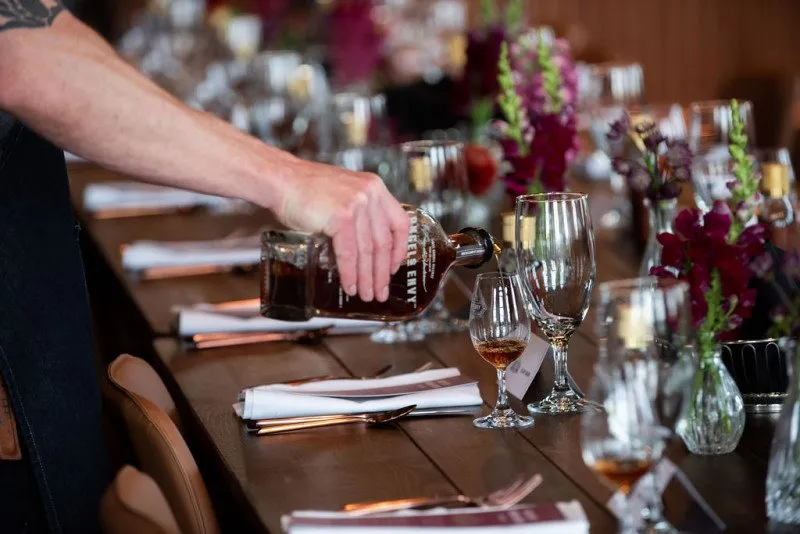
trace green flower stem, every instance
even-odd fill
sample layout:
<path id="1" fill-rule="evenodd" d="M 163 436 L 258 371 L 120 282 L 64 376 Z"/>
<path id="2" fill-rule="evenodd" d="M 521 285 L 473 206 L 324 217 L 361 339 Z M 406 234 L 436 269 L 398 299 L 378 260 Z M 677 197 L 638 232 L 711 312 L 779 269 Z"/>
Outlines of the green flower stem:
<path id="1" fill-rule="evenodd" d="M 481 20 L 484 25 L 490 25 L 496 23 L 497 15 L 495 7 L 495 0 L 481 0 L 480 4 Z"/>
<path id="2" fill-rule="evenodd" d="M 514 33 L 521 27 L 524 8 L 524 0 L 510 0 L 506 7 L 505 20 L 506 27 L 509 33 Z"/>
<path id="3" fill-rule="evenodd" d="M 507 122 L 507 130 L 506 134 L 509 138 L 517 143 L 521 155 L 527 155 L 529 149 L 525 141 L 523 127 L 525 120 L 525 113 L 513 79 L 513 71 L 510 63 L 508 42 L 502 42 L 498 67 L 499 71 L 498 80 L 500 88 L 500 94 L 498 98 L 498 102 Z"/>
<path id="4" fill-rule="evenodd" d="M 553 113 L 560 113 L 563 106 L 563 97 L 561 93 L 561 89 L 563 82 L 560 71 L 555 65 L 553 60 L 551 46 L 544 42 L 543 34 L 541 31 L 537 33 L 537 43 L 536 50 L 537 58 L 541 68 L 545 92 L 548 98 L 547 107 L 548 112 Z"/>
<path id="5" fill-rule="evenodd" d="M 732 125 L 729 146 L 729 152 L 734 165 L 734 174 L 737 184 L 732 190 L 732 200 L 736 206 L 751 199 L 758 191 L 758 180 L 752 163 L 747 153 L 747 146 L 748 138 L 745 132 L 745 125 L 740 112 L 740 107 L 737 100 L 732 100 L 731 104 L 732 118 Z M 735 243 L 744 229 L 745 222 L 734 215 L 728 238 L 729 243 Z"/>

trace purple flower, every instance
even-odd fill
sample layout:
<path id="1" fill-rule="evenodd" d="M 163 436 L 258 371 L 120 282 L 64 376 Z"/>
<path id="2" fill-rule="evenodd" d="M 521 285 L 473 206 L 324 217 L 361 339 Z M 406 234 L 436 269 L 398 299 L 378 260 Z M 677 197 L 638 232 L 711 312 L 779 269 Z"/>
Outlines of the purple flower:
<path id="1" fill-rule="evenodd" d="M 755 275 L 760 278 L 765 278 L 770 275 L 774 264 L 774 259 L 771 253 L 766 252 L 755 258 L 750 264 L 750 267 Z"/>
<path id="2" fill-rule="evenodd" d="M 659 130 L 651 126 L 651 127 L 643 137 L 643 141 L 646 149 L 652 153 L 657 154 L 659 150 L 660 145 L 666 141 L 666 137 L 663 136 Z"/>
<path id="3" fill-rule="evenodd" d="M 618 141 L 627 136 L 630 128 L 630 119 L 627 113 L 623 113 L 622 117 L 611 123 L 610 128 L 606 135 L 609 141 Z"/>
<path id="4" fill-rule="evenodd" d="M 683 140 L 677 140 L 669 139 L 666 144 L 667 148 L 665 155 L 667 165 L 672 168 L 689 168 L 692 163 L 692 153 L 687 142 Z"/>

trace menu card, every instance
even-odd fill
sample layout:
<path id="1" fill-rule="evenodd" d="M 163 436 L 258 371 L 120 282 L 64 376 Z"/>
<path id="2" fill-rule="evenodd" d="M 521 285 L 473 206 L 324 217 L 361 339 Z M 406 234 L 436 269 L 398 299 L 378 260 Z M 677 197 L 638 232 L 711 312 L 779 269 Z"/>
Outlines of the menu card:
<path id="1" fill-rule="evenodd" d="M 454 509 L 438 509 L 427 511 L 412 511 L 364 516 L 355 516 L 346 512 L 295 512 L 283 518 L 284 529 L 290 534 L 336 532 L 429 532 L 441 530 L 453 534 L 494 531 L 545 534 L 583 534 L 589 532 L 589 524 L 581 506 L 576 500 L 565 503 L 552 503 L 518 506 L 507 509 L 466 508 Z"/>
<path id="2" fill-rule="evenodd" d="M 518 399 L 522 399 L 531 385 L 543 362 L 551 347 L 548 342 L 535 335 L 533 335 L 520 358 L 510 365 L 506 373 L 506 380 L 508 392 Z"/>

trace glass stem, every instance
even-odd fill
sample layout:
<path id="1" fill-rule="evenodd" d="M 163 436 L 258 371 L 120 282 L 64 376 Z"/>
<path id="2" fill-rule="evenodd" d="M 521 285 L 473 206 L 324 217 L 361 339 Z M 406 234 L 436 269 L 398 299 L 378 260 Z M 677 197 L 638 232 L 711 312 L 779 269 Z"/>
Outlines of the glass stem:
<path id="1" fill-rule="evenodd" d="M 497 369 L 498 395 L 495 411 L 504 411 L 510 408 L 507 396 L 506 383 L 506 377 L 505 370 Z"/>
<path id="2" fill-rule="evenodd" d="M 654 525 L 663 521 L 663 509 L 661 501 L 661 495 L 659 494 L 657 481 L 655 475 L 650 474 L 645 475 L 650 483 L 647 487 L 647 491 L 645 493 L 645 503 L 644 514 L 649 524 Z"/>
<path id="3" fill-rule="evenodd" d="M 558 391 L 565 391 L 570 389 L 568 382 L 567 365 L 568 337 L 552 338 L 551 343 L 553 348 L 554 368 L 554 389 Z"/>

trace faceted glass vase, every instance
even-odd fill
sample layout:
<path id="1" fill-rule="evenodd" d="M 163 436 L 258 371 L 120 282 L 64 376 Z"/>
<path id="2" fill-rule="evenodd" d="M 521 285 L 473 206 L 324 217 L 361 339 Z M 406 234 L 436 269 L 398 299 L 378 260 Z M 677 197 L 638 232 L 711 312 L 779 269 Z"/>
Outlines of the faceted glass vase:
<path id="1" fill-rule="evenodd" d="M 678 433 L 691 453 L 703 455 L 727 454 L 734 451 L 742 435 L 745 424 L 745 416 L 743 398 L 735 382 L 721 359 L 719 346 L 705 354 L 701 353 L 698 369 L 693 379 L 691 393 L 684 417 L 678 426 Z"/>
<path id="2" fill-rule="evenodd" d="M 773 521 L 782 524 L 800 525 L 800 400 L 797 395 L 800 388 L 800 352 L 797 352 L 792 366 L 794 370 L 788 393 L 778 422 L 773 440 L 769 464 L 766 488 L 767 516 Z"/>
<path id="3" fill-rule="evenodd" d="M 649 221 L 649 232 L 648 239 L 644 254 L 640 268 L 639 276 L 649 276 L 652 267 L 661 265 L 662 246 L 658 241 L 658 235 L 662 233 L 673 233 L 673 223 L 677 207 L 677 199 L 659 200 L 644 199 L 644 204 L 647 210 Z"/>

